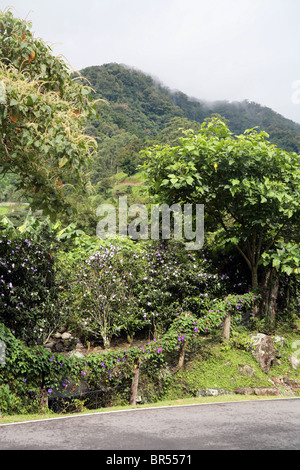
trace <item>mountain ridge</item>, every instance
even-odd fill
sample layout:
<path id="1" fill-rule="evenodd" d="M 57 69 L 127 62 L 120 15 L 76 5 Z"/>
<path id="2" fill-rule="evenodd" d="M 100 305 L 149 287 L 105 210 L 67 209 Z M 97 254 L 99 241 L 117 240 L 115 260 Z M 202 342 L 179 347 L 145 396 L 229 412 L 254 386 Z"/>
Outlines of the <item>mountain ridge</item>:
<path id="1" fill-rule="evenodd" d="M 138 158 L 139 151 L 154 144 L 173 143 L 180 135 L 179 128 L 197 130 L 205 119 L 209 118 L 213 114 L 218 114 L 227 120 L 228 126 L 233 134 L 237 135 L 243 133 L 247 129 L 255 127 L 268 133 L 271 142 L 287 151 L 300 153 L 300 125 L 265 106 L 248 100 L 231 102 L 224 100 L 219 100 L 211 102 L 191 97 L 178 90 L 172 90 L 163 84 L 159 79 L 132 67 L 116 63 L 109 63 L 98 66 L 91 66 L 83 69 L 79 72 L 90 84 L 93 89 L 93 97 L 97 99 L 106 100 L 98 102 L 97 107 L 100 119 L 88 122 L 88 132 L 96 138 L 99 144 L 98 158 L 93 162 L 93 182 L 100 181 L 101 175 L 110 176 L 120 168 L 128 174 L 134 173 Z"/>

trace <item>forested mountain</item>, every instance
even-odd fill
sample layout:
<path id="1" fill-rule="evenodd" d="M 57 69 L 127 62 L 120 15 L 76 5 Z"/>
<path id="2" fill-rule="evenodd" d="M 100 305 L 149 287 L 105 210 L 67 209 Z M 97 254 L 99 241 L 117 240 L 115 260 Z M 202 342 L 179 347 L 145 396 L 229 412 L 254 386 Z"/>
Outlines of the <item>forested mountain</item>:
<path id="1" fill-rule="evenodd" d="M 191 98 L 179 91 L 173 91 L 164 86 L 157 80 L 137 70 L 114 63 L 104 65 L 89 67 L 81 71 L 82 76 L 89 81 L 94 90 L 94 98 L 104 100 L 97 103 L 100 119 L 88 122 L 88 131 L 100 142 L 98 155 L 93 164 L 92 179 L 94 183 L 103 177 L 109 176 L 122 168 L 127 174 L 134 173 L 139 159 L 139 151 L 149 145 L 174 141 L 179 135 L 178 128 L 199 128 L 203 120 L 215 113 L 220 115 L 228 120 L 228 126 L 234 134 L 240 134 L 246 129 L 258 126 L 259 130 L 265 130 L 270 136 L 270 141 L 288 151 L 294 151 L 300 154 L 300 125 L 286 118 L 269 108 L 256 103 L 247 101 L 239 102 L 217 101 L 211 103 Z"/>
<path id="2" fill-rule="evenodd" d="M 231 131 L 235 134 L 240 134 L 246 129 L 258 126 L 259 130 L 265 130 L 269 134 L 271 142 L 288 151 L 300 152 L 300 125 L 286 118 L 269 108 L 247 100 L 240 102 L 231 102 L 225 101 L 207 102 L 192 98 L 181 92 L 171 90 L 152 77 L 138 70 L 114 63 L 98 66 L 93 66 L 83 69 L 80 73 L 83 81 L 88 80 L 94 91 L 94 98 L 99 100 L 96 105 L 99 115 L 98 119 L 94 118 L 87 123 L 87 132 L 97 139 L 99 145 L 97 154 L 92 162 L 91 175 L 91 181 L 95 187 L 99 182 L 114 175 L 119 171 L 123 171 L 128 175 L 134 174 L 141 160 L 139 153 L 142 149 L 157 143 L 174 143 L 183 132 L 179 128 L 187 129 L 192 128 L 197 130 L 202 122 L 213 114 L 218 114 L 225 118 Z M 10 200 L 13 187 L 13 182 L 8 175 L 5 180 L 0 178 L 0 200 Z"/>

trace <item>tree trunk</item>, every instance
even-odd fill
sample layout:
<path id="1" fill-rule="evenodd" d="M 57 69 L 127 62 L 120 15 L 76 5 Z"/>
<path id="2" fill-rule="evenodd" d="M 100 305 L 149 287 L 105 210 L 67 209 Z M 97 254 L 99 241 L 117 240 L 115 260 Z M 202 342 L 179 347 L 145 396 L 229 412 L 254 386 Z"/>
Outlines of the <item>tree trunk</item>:
<path id="1" fill-rule="evenodd" d="M 46 389 L 40 389 L 40 404 L 43 411 L 48 405 L 48 394 Z"/>
<path id="2" fill-rule="evenodd" d="M 134 343 L 133 342 L 133 333 L 131 336 L 130 333 L 127 333 L 127 342 L 130 344 Z"/>
<path id="3" fill-rule="evenodd" d="M 101 333 L 102 341 L 103 339 L 104 348 L 107 349 L 110 347 L 110 339 L 106 332 L 106 329 L 102 329 Z"/>
<path id="4" fill-rule="evenodd" d="M 229 312 L 225 318 L 223 328 L 223 336 L 227 342 L 230 338 L 230 333 L 231 319 L 231 315 Z"/>
<path id="5" fill-rule="evenodd" d="M 263 287 L 263 299 L 261 303 L 260 312 L 262 318 L 262 314 L 266 319 L 267 317 L 272 325 L 275 321 L 275 317 L 277 306 L 277 300 L 279 288 L 279 277 L 277 272 L 275 268 L 271 268 L 266 272 L 264 280 L 262 287 Z"/>
<path id="6" fill-rule="evenodd" d="M 269 289 L 271 276 L 272 274 L 272 270 L 270 269 L 265 273 L 264 278 L 262 285 L 263 292 L 263 296 L 260 307 L 260 317 L 261 319 L 263 315 L 266 316 L 268 315 L 270 298 L 270 287 Z"/>
<path id="7" fill-rule="evenodd" d="M 136 400 L 138 388 L 139 380 L 139 360 L 138 358 L 135 362 L 134 367 L 132 383 L 131 388 L 130 405 L 136 405 Z"/>
<path id="8" fill-rule="evenodd" d="M 258 269 L 257 265 L 253 265 L 251 269 L 252 281 L 252 289 L 256 289 L 258 286 Z"/>
<path id="9" fill-rule="evenodd" d="M 178 369 L 182 369 L 184 364 L 185 352 L 185 342 L 182 342 L 180 346 L 179 358 L 178 363 Z"/>
<path id="10" fill-rule="evenodd" d="M 270 297 L 269 316 L 270 322 L 273 326 L 275 322 L 275 316 L 277 308 L 277 300 L 279 288 L 279 278 L 276 272 L 275 276 L 276 276 L 272 284 L 270 290 Z"/>

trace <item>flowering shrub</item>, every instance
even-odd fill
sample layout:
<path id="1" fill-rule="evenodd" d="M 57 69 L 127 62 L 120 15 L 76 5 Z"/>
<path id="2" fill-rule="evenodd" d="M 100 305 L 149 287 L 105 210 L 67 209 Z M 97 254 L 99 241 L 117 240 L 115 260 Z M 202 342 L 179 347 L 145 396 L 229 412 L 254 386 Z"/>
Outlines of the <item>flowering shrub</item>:
<path id="1" fill-rule="evenodd" d="M 56 304 L 57 294 L 54 271 L 53 257 L 51 253 L 51 240 L 44 239 L 43 245 L 31 239 L 22 237 L 11 239 L 6 236 L 0 236 L 0 320 L 15 333 L 18 338 L 22 338 L 27 343 L 40 343 L 56 322 L 59 312 Z"/>
<path id="2" fill-rule="evenodd" d="M 109 244 L 102 246 L 79 266 L 72 282 L 68 281 L 72 288 L 72 294 L 69 298 L 68 307 L 71 312 L 73 328 L 80 337 L 85 337 L 87 341 L 93 338 L 101 338 L 105 347 L 109 347 L 111 339 L 114 335 L 119 337 L 124 331 L 131 338 L 141 329 L 155 335 L 165 333 L 176 316 L 176 312 L 183 308 L 192 311 L 196 316 L 201 316 L 201 312 L 206 312 L 212 300 L 219 297 L 221 285 L 217 274 L 210 271 L 210 264 L 204 256 L 200 257 L 186 251 L 180 244 L 149 242 L 136 247 L 124 244 L 113 245 Z"/>
<path id="3" fill-rule="evenodd" d="M 163 243 L 151 243 L 147 245 L 145 253 L 134 258 L 142 258 L 144 262 L 144 275 L 139 277 L 139 281 L 135 290 L 136 297 L 146 325 L 150 325 L 154 336 L 158 333 L 165 334 L 176 318 L 178 312 L 189 311 L 199 318 L 208 311 L 212 302 L 220 297 L 223 292 L 220 278 L 211 264 L 211 260 L 207 258 L 204 252 L 193 253 L 186 251 L 183 245 L 175 242 Z"/>
<path id="4" fill-rule="evenodd" d="M 133 290 L 133 286 L 136 281 L 136 266 L 130 262 L 131 253 L 124 249 L 118 246 L 111 245 L 108 247 L 101 247 L 82 264 L 75 278 L 72 288 L 74 300 L 75 309 L 74 319 L 81 332 L 85 334 L 89 333 L 96 337 L 101 337 L 105 347 L 109 347 L 111 339 L 113 335 L 119 335 L 122 330 L 130 328 L 132 322 L 135 321 L 135 329 L 139 329 L 139 318 L 137 308 L 137 303 L 134 297 Z"/>

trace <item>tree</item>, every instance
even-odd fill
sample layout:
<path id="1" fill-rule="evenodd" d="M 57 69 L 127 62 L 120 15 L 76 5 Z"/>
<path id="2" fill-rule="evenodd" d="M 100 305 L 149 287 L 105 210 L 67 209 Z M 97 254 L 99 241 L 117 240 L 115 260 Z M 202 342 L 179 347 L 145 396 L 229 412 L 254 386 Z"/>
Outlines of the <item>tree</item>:
<path id="1" fill-rule="evenodd" d="M 203 123 L 199 133 L 190 132 L 176 147 L 160 146 L 145 151 L 146 161 L 144 167 L 151 193 L 158 195 L 159 199 L 169 204 L 178 203 L 204 203 L 205 212 L 211 216 L 215 222 L 215 228 L 220 227 L 219 242 L 235 245 L 251 271 L 252 289 L 257 288 L 259 283 L 259 265 L 264 263 L 266 267 L 272 267 L 290 274 L 297 271 L 300 259 L 299 246 L 299 233 L 300 181 L 299 158 L 297 154 L 284 151 L 269 143 L 266 132 L 258 132 L 254 129 L 247 130 L 241 135 L 233 136 L 226 125 L 217 117 Z M 281 256 L 280 262 L 278 251 L 282 245 L 285 249 L 293 247 L 293 256 Z"/>
<path id="2" fill-rule="evenodd" d="M 83 133 L 84 119 L 97 113 L 89 95 L 90 89 L 80 84 L 62 59 L 53 55 L 51 48 L 40 39 L 35 38 L 31 31 L 31 23 L 14 17 L 12 11 L 0 12 L 0 169 L 2 174 L 12 173 L 18 176 L 17 188 L 22 190 L 25 195 L 32 198 L 32 207 L 40 209 L 53 216 L 58 212 L 74 207 L 74 200 L 86 191 L 88 182 L 87 171 L 88 163 L 96 147 L 95 141 Z"/>

